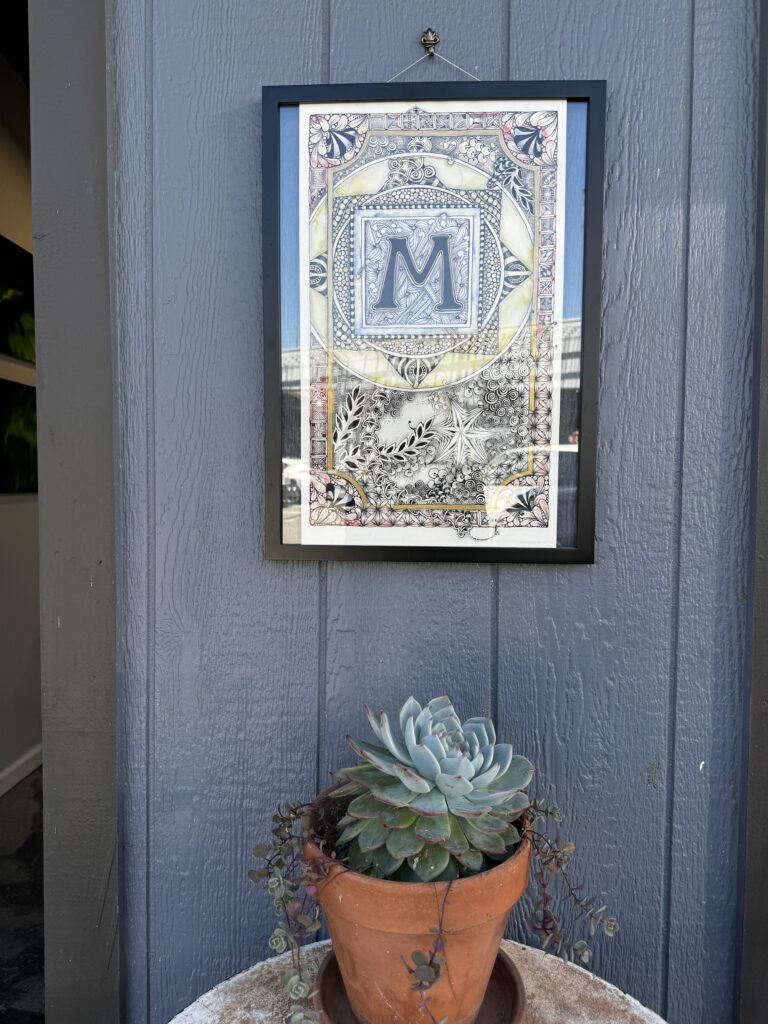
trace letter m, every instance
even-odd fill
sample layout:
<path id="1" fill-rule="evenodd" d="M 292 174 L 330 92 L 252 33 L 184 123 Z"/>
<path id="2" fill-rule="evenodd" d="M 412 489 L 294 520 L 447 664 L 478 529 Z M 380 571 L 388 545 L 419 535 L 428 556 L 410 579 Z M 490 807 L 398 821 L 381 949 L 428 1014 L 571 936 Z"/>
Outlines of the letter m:
<path id="1" fill-rule="evenodd" d="M 432 235 L 432 247 L 421 267 L 417 269 L 406 236 L 390 236 L 388 255 L 384 278 L 379 297 L 373 308 L 377 310 L 391 309 L 396 311 L 399 307 L 396 291 L 398 260 L 402 260 L 405 271 L 415 285 L 420 286 L 426 282 L 438 261 L 442 259 L 442 290 L 441 301 L 435 305 L 435 311 L 457 311 L 462 309 L 464 305 L 456 301 L 453 285 L 453 279 L 450 261 L 450 235 Z"/>

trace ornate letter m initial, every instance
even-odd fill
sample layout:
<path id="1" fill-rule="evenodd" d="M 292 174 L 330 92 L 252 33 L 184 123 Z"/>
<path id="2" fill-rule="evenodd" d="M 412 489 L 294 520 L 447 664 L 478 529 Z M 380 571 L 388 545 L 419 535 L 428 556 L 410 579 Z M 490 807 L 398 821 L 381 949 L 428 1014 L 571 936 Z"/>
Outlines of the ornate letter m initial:
<path id="1" fill-rule="evenodd" d="M 401 259 L 405 271 L 415 285 L 420 286 L 424 285 L 439 259 L 442 259 L 442 282 L 441 301 L 435 305 L 435 311 L 458 311 L 465 307 L 454 298 L 453 278 L 450 260 L 450 244 L 451 236 L 447 234 L 432 235 L 432 247 L 421 267 L 417 269 L 406 236 L 389 236 L 389 249 L 384 278 L 379 297 L 373 308 L 377 310 L 397 310 L 399 306 L 396 293 L 396 286 L 398 259 Z"/>

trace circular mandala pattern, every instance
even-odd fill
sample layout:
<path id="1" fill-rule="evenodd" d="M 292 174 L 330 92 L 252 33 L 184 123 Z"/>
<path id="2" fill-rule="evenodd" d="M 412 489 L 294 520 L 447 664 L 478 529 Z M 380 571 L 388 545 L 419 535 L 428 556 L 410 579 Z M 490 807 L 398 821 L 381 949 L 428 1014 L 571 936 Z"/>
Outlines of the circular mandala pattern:
<path id="1" fill-rule="evenodd" d="M 473 377 L 500 356 L 525 326 L 530 313 L 532 269 L 519 251 L 522 238 L 530 251 L 531 229 L 524 212 L 493 178 L 493 166 L 486 172 L 421 145 L 407 155 L 385 154 L 346 168 L 341 194 L 334 194 L 331 256 L 332 296 L 327 296 L 328 256 L 325 252 L 312 259 L 310 285 L 331 303 L 330 315 L 321 305 L 312 316 L 313 332 L 320 342 L 331 349 L 335 361 L 361 379 L 384 387 L 429 389 L 450 386 Z M 420 216 L 445 209 L 475 217 L 478 228 L 468 266 L 478 263 L 477 323 L 471 334 L 466 327 L 391 329 L 379 334 L 372 329 L 362 334 L 355 324 L 356 304 L 360 304 L 360 259 L 356 257 L 355 215 L 365 211 L 377 216 L 418 211 Z M 327 218 L 326 200 L 322 201 L 313 215 Z M 375 135 L 369 141 L 372 154 L 383 145 Z"/>

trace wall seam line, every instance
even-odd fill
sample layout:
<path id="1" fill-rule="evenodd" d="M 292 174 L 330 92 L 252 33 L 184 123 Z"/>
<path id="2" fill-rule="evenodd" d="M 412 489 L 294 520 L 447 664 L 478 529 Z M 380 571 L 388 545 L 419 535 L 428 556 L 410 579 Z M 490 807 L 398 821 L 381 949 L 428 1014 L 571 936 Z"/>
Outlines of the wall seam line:
<path id="1" fill-rule="evenodd" d="M 740 762 L 741 785 L 740 794 L 739 834 L 741 842 L 738 860 L 737 914 L 739 924 L 733 986 L 734 997 L 733 1020 L 746 1024 L 751 1007 L 744 1002 L 744 952 L 747 935 L 745 929 L 747 900 L 751 894 L 747 888 L 750 800 L 750 761 L 752 750 L 753 685 L 756 678 L 753 662 L 755 656 L 756 602 L 759 569 L 757 565 L 759 519 L 761 384 L 763 357 L 763 332 L 766 324 L 765 291 L 766 207 L 766 83 L 765 58 L 767 52 L 765 16 L 768 10 L 765 0 L 757 0 L 754 7 L 756 31 L 753 43 L 758 77 L 758 86 L 754 96 L 752 113 L 757 127 L 753 162 L 756 186 L 756 215 L 754 229 L 755 262 L 752 286 L 755 303 L 753 314 L 751 413 L 749 420 L 751 444 L 750 477 L 748 507 L 752 529 L 745 561 L 746 573 L 746 598 L 745 641 L 743 655 L 743 684 L 744 700 L 741 719 L 742 752 Z"/>
<path id="2" fill-rule="evenodd" d="M 499 647 L 500 601 L 500 562 L 490 565 L 491 573 L 490 583 L 491 589 L 490 620 L 490 665 L 489 669 L 490 703 L 489 713 L 495 727 L 499 728 L 499 664 L 500 660 Z M 511 8 L 512 0 L 504 6 L 505 17 L 505 35 L 507 46 L 507 80 L 512 80 L 512 50 L 511 35 L 512 17 Z"/>
<path id="3" fill-rule="evenodd" d="M 488 714 L 498 731 L 499 727 L 498 713 L 499 709 L 499 646 L 498 642 L 500 566 L 498 562 L 489 564 L 489 631 Z M 511 0 L 504 6 L 502 15 L 507 46 L 506 74 L 508 81 L 511 76 L 510 66 L 511 62 Z"/>
<path id="4" fill-rule="evenodd" d="M 663 940 L 661 953 L 660 1004 L 662 1017 L 667 1018 L 669 1005 L 669 976 L 671 953 L 671 930 L 672 878 L 676 767 L 678 683 L 680 608 L 681 610 L 684 465 L 681 453 L 678 471 L 678 511 L 675 535 L 676 557 L 673 589 L 674 597 L 671 618 L 670 687 L 667 708 L 667 759 L 665 775 L 666 801 L 664 867 L 663 920 Z M 687 135 L 686 202 L 683 213 L 683 233 L 684 239 L 683 262 L 682 329 L 683 347 L 679 383 L 680 407 L 677 432 L 679 453 L 684 451 L 686 419 L 686 384 L 688 368 L 688 348 L 691 224 L 691 191 L 693 167 L 692 149 L 694 117 L 696 0 L 691 0 L 689 55 L 689 109 L 686 129 Z"/>
<path id="5" fill-rule="evenodd" d="M 326 52 L 326 83 L 331 83 L 331 29 L 332 7 L 332 0 L 326 0 L 326 30 L 324 36 L 324 44 Z"/>
<path id="6" fill-rule="evenodd" d="M 326 787 L 324 781 L 323 763 L 327 761 L 325 749 L 326 745 L 325 712 L 327 689 L 327 563 L 320 561 L 318 565 L 318 668 L 316 718 L 316 779 L 315 792 L 320 794 Z"/>
<path id="7" fill-rule="evenodd" d="M 147 512 L 147 682 L 145 736 L 147 756 L 146 791 L 146 890 L 145 894 L 146 928 L 146 1024 L 152 1021 L 152 836 L 151 813 L 153 806 L 155 775 L 154 749 L 156 672 L 155 657 L 156 532 L 156 493 L 154 381 L 155 357 L 154 332 L 154 202 L 153 187 L 155 174 L 153 141 L 154 125 L 154 99 L 153 0 L 145 0 L 145 54 L 144 58 L 145 106 L 145 205 L 144 214 L 145 228 L 146 318 L 145 324 L 146 352 L 145 390 L 146 406 Z"/>
<path id="8" fill-rule="evenodd" d="M 327 690 L 327 650 L 328 646 L 327 627 L 327 610 L 328 568 L 327 562 L 319 561 L 318 566 L 319 609 L 318 614 L 318 672 L 316 718 L 316 778 L 315 793 L 319 794 L 325 787 L 323 781 L 324 775 L 323 766 L 327 764 L 326 710 Z M 331 41 L 331 0 L 325 0 L 325 23 L 323 37 L 323 44 L 325 51 L 325 82 L 330 83 Z"/>
<path id="9" fill-rule="evenodd" d="M 762 684 L 765 647 L 758 632 L 764 600 L 765 563 L 762 522 L 765 517 L 760 505 L 766 478 L 765 442 L 768 407 L 764 391 L 768 379 L 764 336 L 768 317 L 766 212 L 768 193 L 766 188 L 768 88 L 768 75 L 766 71 L 768 2 L 760 0 L 756 3 L 758 88 L 755 100 L 756 136 L 757 201 L 754 291 L 753 361 L 751 434 L 752 439 L 751 481 L 748 509 L 754 525 L 748 552 L 747 621 L 744 666 L 745 695 L 742 724 L 744 741 L 741 770 L 742 777 L 739 831 L 742 841 L 739 860 L 738 919 L 740 923 L 734 992 L 733 1020 L 745 1024 L 755 1018 L 765 1001 L 766 983 L 760 980 L 760 951 L 765 945 L 765 931 L 755 923 L 764 916 L 765 899 L 761 897 L 762 883 L 757 881 L 760 849 L 765 847 L 766 828 L 763 816 L 750 814 L 758 808 L 761 782 L 766 776 L 766 745 L 762 736 L 765 688 Z"/>
<path id="10" fill-rule="evenodd" d="M 498 686 L 499 668 L 499 588 L 500 568 L 499 563 L 495 563 L 490 566 L 490 646 L 489 669 L 489 713 L 496 727 L 498 727 L 499 690 Z"/>

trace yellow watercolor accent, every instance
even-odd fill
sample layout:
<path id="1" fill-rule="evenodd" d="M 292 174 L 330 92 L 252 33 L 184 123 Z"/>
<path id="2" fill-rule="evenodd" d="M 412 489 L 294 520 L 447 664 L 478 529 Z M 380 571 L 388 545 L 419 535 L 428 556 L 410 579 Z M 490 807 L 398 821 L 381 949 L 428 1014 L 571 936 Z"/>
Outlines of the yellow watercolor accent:
<path id="1" fill-rule="evenodd" d="M 332 432 L 333 428 L 333 363 L 335 358 L 353 372 L 381 386 L 393 386 L 386 381 L 395 380 L 398 390 L 405 390 L 385 356 L 369 349 L 364 352 L 345 350 L 343 356 L 333 351 L 332 319 L 332 281 L 333 267 L 332 236 L 333 195 L 359 195 L 359 180 L 352 191 L 353 180 L 360 178 L 368 191 L 377 192 L 388 175 L 387 162 L 367 165 L 371 180 L 365 175 L 349 175 L 336 191 L 333 184 L 334 168 L 328 168 L 327 202 L 322 200 L 311 219 L 311 248 L 321 252 L 321 245 L 314 244 L 326 235 L 328 295 L 319 302 L 310 301 L 310 320 L 316 325 L 315 314 L 325 321 L 326 337 L 317 331 L 327 350 L 328 381 L 326 394 L 327 440 L 327 464 L 329 472 L 345 479 L 356 488 L 366 507 L 369 503 L 361 485 L 349 475 L 333 470 Z M 500 236 L 511 251 L 532 270 L 531 277 L 499 305 L 499 352 L 503 351 L 524 323 L 519 309 L 525 299 L 525 315 L 529 317 L 531 358 L 536 358 L 536 319 L 534 301 L 538 286 L 538 248 L 536 241 L 540 232 L 540 168 L 523 163 L 508 149 L 501 129 L 485 129 L 472 134 L 497 136 L 502 147 L 515 164 L 534 173 L 534 223 L 533 242 L 529 237 L 524 219 L 510 203 L 503 203 Z M 449 386 L 473 375 L 489 362 L 488 356 L 468 353 L 453 353 L 445 356 L 436 369 L 452 371 L 445 375 L 441 373 L 441 382 L 429 380 L 433 373 L 429 373 L 415 390 Z M 487 180 L 485 175 L 460 162 L 455 162 L 461 184 L 447 186 L 455 188 L 483 188 Z M 483 511 L 487 505 L 392 505 L 396 510 L 429 509 Z M 360 159 L 368 147 L 371 135 L 400 135 L 402 130 L 374 131 L 367 136 L 358 154 L 344 166 L 345 170 Z M 533 447 L 529 445 L 527 470 L 507 477 L 498 487 L 533 474 Z M 529 411 L 535 408 L 535 369 L 529 374 Z M 429 130 L 419 133 L 423 137 L 455 134 L 449 130 Z M 415 156 L 439 158 L 440 154 L 416 152 Z M 370 363 L 365 374 L 358 363 L 367 359 Z M 508 336 L 504 328 L 512 329 Z M 505 313 L 502 325 L 502 307 Z M 373 356 L 373 372 L 370 364 Z"/>

